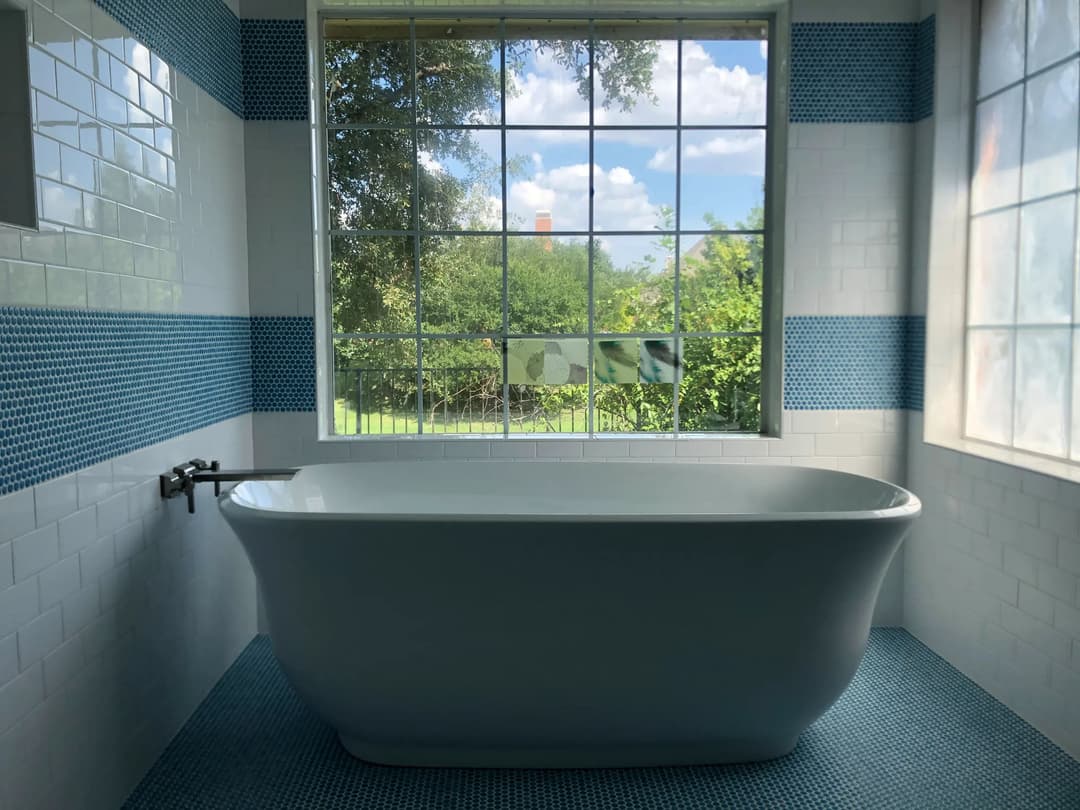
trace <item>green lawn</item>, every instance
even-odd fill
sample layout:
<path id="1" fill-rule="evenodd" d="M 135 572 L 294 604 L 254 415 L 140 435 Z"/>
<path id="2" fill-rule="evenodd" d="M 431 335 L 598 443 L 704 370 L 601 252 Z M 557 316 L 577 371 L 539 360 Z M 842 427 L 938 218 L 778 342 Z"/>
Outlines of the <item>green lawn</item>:
<path id="1" fill-rule="evenodd" d="M 371 414 L 363 419 L 360 432 L 356 427 L 356 413 L 344 399 L 336 399 L 335 404 L 335 433 L 346 435 L 360 434 L 371 435 L 400 435 L 417 433 L 417 420 L 415 412 L 384 412 L 381 416 L 381 422 L 378 414 Z M 500 415 L 494 419 L 488 413 L 488 419 L 481 421 L 478 415 L 472 419 L 471 426 L 467 414 L 456 420 L 452 416 L 444 423 L 441 416 L 437 414 L 433 424 L 431 418 L 424 421 L 424 433 L 433 434 L 447 433 L 458 434 L 478 433 L 496 434 L 504 432 Z M 548 427 L 540 420 L 515 421 L 512 414 L 510 429 L 511 433 L 585 433 L 588 429 L 586 409 L 582 408 L 574 411 L 566 411 Z"/>

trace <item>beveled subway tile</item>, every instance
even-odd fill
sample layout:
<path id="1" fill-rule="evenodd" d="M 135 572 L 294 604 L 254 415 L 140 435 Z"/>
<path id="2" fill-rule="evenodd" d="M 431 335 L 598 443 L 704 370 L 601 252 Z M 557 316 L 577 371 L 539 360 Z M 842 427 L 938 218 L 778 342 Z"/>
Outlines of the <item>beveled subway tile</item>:
<path id="1" fill-rule="evenodd" d="M 57 97 L 66 103 L 87 114 L 93 115 L 95 110 L 94 105 L 93 82 L 81 73 L 64 64 L 57 64 Z"/>

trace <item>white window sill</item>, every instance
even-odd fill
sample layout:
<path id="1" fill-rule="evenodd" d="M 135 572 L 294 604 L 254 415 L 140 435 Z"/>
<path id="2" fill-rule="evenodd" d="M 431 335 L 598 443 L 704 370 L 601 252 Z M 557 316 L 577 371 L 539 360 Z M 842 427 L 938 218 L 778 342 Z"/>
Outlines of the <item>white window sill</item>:
<path id="1" fill-rule="evenodd" d="M 1076 483 L 1080 483 L 1080 461 L 1057 459 L 961 437 L 943 437 L 926 435 L 923 440 L 927 443 L 969 455 L 1040 473 Z"/>

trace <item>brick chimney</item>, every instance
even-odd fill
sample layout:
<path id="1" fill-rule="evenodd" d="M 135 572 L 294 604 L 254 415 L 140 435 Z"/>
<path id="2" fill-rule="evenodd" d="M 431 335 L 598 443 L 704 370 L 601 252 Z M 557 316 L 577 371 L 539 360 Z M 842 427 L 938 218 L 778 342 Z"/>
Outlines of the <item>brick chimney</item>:
<path id="1" fill-rule="evenodd" d="M 537 210 L 535 217 L 535 231 L 540 234 L 549 233 L 553 230 L 552 217 L 551 211 L 547 210 Z M 553 250 L 551 237 L 540 237 L 545 251 L 550 252 Z"/>

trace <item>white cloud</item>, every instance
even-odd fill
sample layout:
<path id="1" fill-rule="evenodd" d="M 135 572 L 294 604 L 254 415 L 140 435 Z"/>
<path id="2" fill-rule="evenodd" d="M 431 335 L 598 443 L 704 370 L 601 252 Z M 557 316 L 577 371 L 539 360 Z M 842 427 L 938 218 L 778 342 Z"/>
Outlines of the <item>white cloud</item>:
<path id="1" fill-rule="evenodd" d="M 760 55 L 763 60 L 768 60 L 768 40 L 762 40 L 759 45 L 759 49 Z"/>
<path id="2" fill-rule="evenodd" d="M 761 124 L 765 121 L 766 98 L 766 77 L 762 74 L 752 74 L 743 66 L 717 66 L 708 52 L 697 42 L 686 40 L 683 44 L 683 122 L 709 124 Z M 538 55 L 528 73 L 508 75 L 507 121 L 512 123 L 563 124 L 588 124 L 588 107 L 578 92 L 576 81 L 547 55 Z M 655 103 L 642 97 L 630 111 L 623 111 L 617 103 L 604 109 L 605 98 L 601 89 L 594 121 L 601 125 L 674 125 L 676 121 L 677 51 L 675 42 L 660 42 L 654 70 L 652 90 L 656 97 Z M 641 145 L 661 145 L 668 136 L 653 132 L 603 132 L 598 139 Z M 563 136 L 553 133 L 534 133 L 538 139 L 555 140 Z"/>
<path id="3" fill-rule="evenodd" d="M 764 170 L 765 132 L 760 130 L 726 131 L 715 133 L 697 133 L 684 135 L 682 166 L 683 173 L 735 175 L 762 175 Z M 659 149 L 649 161 L 648 167 L 654 170 L 671 172 L 675 171 L 674 148 Z"/>
<path id="4" fill-rule="evenodd" d="M 528 179 L 512 183 L 508 190 L 509 219 L 512 226 L 531 230 L 537 209 L 552 211 L 553 228 L 558 231 L 580 231 L 588 228 L 588 189 L 589 167 L 586 163 L 563 166 L 539 173 Z M 652 230 L 660 223 L 660 207 L 649 199 L 648 188 L 625 167 L 617 166 L 608 169 L 596 164 L 594 168 L 595 206 L 596 227 L 614 230 Z M 633 260 L 635 255 L 619 256 L 617 248 L 614 257 L 616 262 Z"/>

